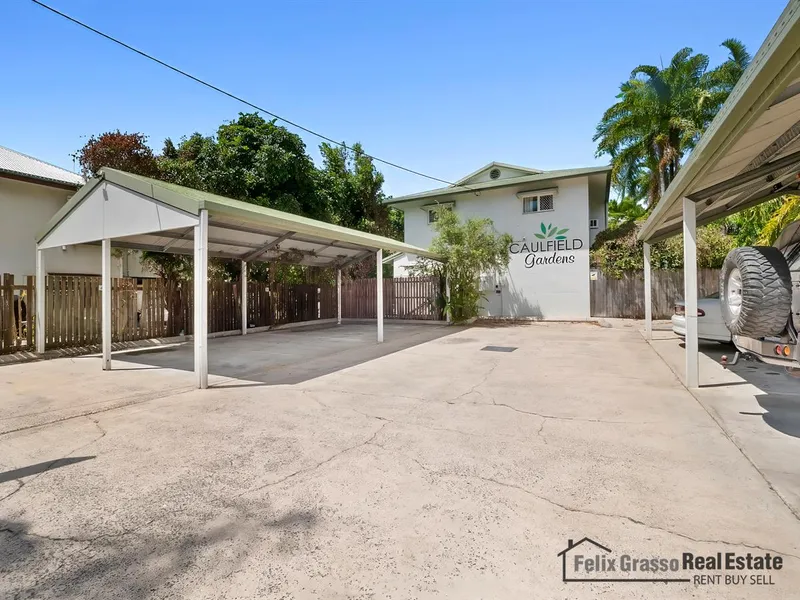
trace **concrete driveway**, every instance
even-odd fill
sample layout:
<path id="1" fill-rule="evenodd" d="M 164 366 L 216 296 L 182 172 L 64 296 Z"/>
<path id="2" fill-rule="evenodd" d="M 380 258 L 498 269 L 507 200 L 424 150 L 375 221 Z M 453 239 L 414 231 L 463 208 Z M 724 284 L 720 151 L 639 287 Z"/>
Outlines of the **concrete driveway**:
<path id="1" fill-rule="evenodd" d="M 156 355 L 115 356 L 115 372 L 99 373 L 99 359 L 66 359 L 0 368 L 0 464 L 0 598 L 375 598 L 796 598 L 800 583 L 800 526 L 796 517 L 724 431 L 635 329 L 607 329 L 588 324 L 538 324 L 503 327 L 386 329 L 393 353 L 367 342 L 374 329 L 358 326 L 290 334 L 308 351 L 270 369 L 238 363 L 236 341 L 248 344 L 251 361 L 265 360 L 279 333 L 213 341 L 209 352 L 239 364 L 239 374 L 215 374 L 209 391 L 192 390 L 193 375 L 181 369 L 182 349 Z M 583 547 L 587 556 L 677 557 L 731 552 L 782 555 L 783 569 L 766 573 L 773 585 L 710 583 L 693 579 L 688 582 L 563 583 L 559 552 L 587 536 L 611 552 Z M 517 348 L 512 353 L 481 350 L 488 345 Z M 286 371 L 300 367 L 306 374 L 290 378 Z M 665 576 L 638 572 L 623 577 Z"/>

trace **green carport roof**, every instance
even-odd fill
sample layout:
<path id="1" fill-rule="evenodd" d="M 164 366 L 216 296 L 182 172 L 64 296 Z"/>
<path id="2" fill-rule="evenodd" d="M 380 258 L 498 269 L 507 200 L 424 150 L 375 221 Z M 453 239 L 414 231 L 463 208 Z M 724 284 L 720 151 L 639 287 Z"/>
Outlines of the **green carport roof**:
<path id="1" fill-rule="evenodd" d="M 37 243 L 42 243 L 73 215 L 78 215 L 77 209 L 95 194 L 107 194 L 107 185 L 132 203 L 146 200 L 190 216 L 199 215 L 201 210 L 207 210 L 209 215 L 209 256 L 250 260 L 275 260 L 290 252 L 300 258 L 299 263 L 314 266 L 341 266 L 359 259 L 378 249 L 411 254 L 436 259 L 441 258 L 431 251 L 385 237 L 368 233 L 166 182 L 105 167 L 98 177 L 91 180 L 55 215 L 37 237 Z M 161 228 L 113 238 L 113 246 L 156 251 L 190 254 L 193 248 L 193 227 L 182 227 L 171 230 Z M 87 239 L 75 243 L 90 243 L 99 240 Z"/>

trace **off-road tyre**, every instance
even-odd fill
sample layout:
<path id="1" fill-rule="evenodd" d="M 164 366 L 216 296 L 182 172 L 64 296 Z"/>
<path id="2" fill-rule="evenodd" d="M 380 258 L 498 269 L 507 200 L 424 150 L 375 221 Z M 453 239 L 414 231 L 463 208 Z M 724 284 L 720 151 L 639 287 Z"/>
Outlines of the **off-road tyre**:
<path id="1" fill-rule="evenodd" d="M 791 315 L 792 293 L 791 276 L 787 262 L 779 249 L 768 246 L 736 248 L 727 255 L 720 273 L 720 300 L 723 319 L 732 334 L 755 338 L 779 335 L 785 328 Z M 736 282 L 734 270 L 738 270 L 741 280 L 741 304 L 737 315 L 736 308 Z M 733 289 L 733 299 L 730 293 Z"/>

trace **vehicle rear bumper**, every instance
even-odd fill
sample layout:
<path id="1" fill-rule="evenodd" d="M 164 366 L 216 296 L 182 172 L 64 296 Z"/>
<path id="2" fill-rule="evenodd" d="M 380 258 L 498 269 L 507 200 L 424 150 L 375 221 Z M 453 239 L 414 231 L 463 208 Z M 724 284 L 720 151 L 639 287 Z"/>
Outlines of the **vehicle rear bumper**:
<path id="1" fill-rule="evenodd" d="M 672 316 L 671 321 L 672 325 L 672 329 L 675 334 L 681 337 L 685 337 L 686 331 L 686 324 L 685 317 L 677 314 Z"/>

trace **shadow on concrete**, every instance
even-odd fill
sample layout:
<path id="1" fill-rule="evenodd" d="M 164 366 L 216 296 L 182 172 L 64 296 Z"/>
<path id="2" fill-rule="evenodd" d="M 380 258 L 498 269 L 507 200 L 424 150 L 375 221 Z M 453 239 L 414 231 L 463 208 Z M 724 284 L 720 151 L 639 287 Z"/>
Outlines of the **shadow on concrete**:
<path id="1" fill-rule="evenodd" d="M 47 471 L 96 458 L 96 456 L 82 456 L 78 457 L 68 457 L 35 464 L 24 467 L 3 472 L 0 472 L 0 484 L 33 475 L 36 475 Z"/>
<path id="2" fill-rule="evenodd" d="M 302 544 L 308 543 L 318 519 L 316 512 L 304 510 L 292 511 L 278 518 L 260 517 L 240 506 L 225 518 L 215 517 L 209 523 L 194 519 L 195 526 L 187 529 L 185 518 L 173 515 L 149 522 L 144 526 L 119 533 L 95 534 L 85 537 L 46 536 L 32 531 L 31 523 L 0 519 L 0 589 L 7 598 L 58 598 L 82 600 L 116 598 L 139 600 L 155 597 L 215 597 L 230 584 L 229 578 L 237 573 L 258 543 L 263 542 L 282 554 L 296 552 Z M 266 506 L 264 512 L 272 512 Z"/>
<path id="3" fill-rule="evenodd" d="M 734 365 L 729 365 L 728 369 L 745 381 L 702 385 L 701 388 L 722 387 L 751 384 L 763 392 L 754 396 L 759 405 L 765 412 L 761 413 L 754 412 L 740 413 L 761 417 L 767 425 L 780 432 L 793 437 L 800 437 L 800 381 L 796 374 L 784 367 L 763 363 L 753 359 L 742 358 Z M 731 344 L 700 343 L 700 352 L 719 363 L 723 354 L 727 356 L 732 361 L 737 349 Z"/>
<path id="4" fill-rule="evenodd" d="M 409 325 L 385 322 L 385 341 L 381 345 L 376 342 L 376 326 L 371 324 L 350 324 L 325 328 L 284 330 L 212 339 L 208 341 L 209 374 L 247 382 L 210 382 L 211 387 L 219 388 L 264 385 L 296 384 L 398 352 L 462 331 L 461 327 L 434 324 L 430 325 Z M 194 371 L 193 345 L 189 343 L 163 348 L 151 348 L 113 355 L 113 369 L 136 369 L 129 364 L 142 365 L 146 368 L 176 369 L 186 371 Z"/>

